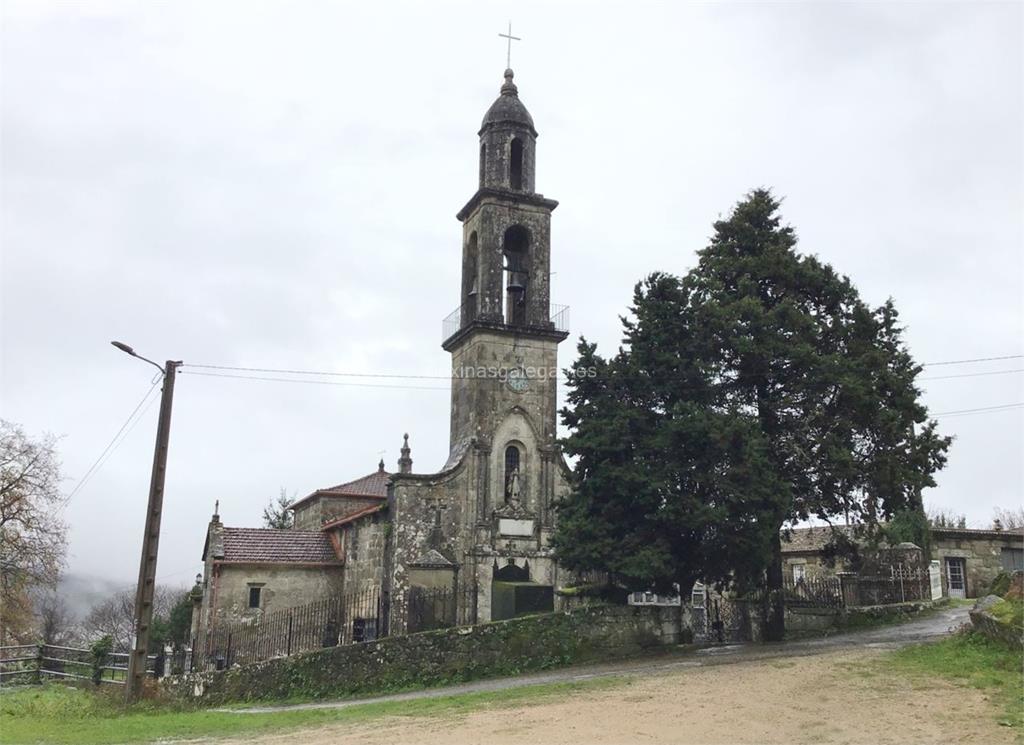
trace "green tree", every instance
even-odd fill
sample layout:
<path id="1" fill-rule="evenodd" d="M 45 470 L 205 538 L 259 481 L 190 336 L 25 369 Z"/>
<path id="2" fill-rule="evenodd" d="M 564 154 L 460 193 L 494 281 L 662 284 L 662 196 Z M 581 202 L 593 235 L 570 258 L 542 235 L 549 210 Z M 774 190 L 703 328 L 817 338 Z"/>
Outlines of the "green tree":
<path id="1" fill-rule="evenodd" d="M 294 514 L 289 508 L 294 501 L 294 497 L 289 497 L 285 489 L 282 487 L 277 498 L 269 501 L 263 512 L 263 521 L 264 527 L 276 529 L 289 529 L 293 526 L 294 520 Z"/>
<path id="2" fill-rule="evenodd" d="M 863 522 L 871 533 L 880 521 L 906 509 L 921 511 L 921 493 L 944 462 L 949 439 L 938 436 L 913 381 L 921 369 L 907 352 L 893 303 L 869 309 L 848 279 L 814 257 L 796 253 L 796 235 L 777 215 L 779 204 L 767 190 L 755 190 L 725 220 L 717 222 L 711 244 L 699 254 L 698 266 L 682 278 L 656 273 L 637 286 L 622 350 L 607 361 L 591 345 L 581 344 L 577 369 L 569 378 L 569 406 L 562 419 L 572 432 L 564 443 L 566 452 L 577 457 L 575 488 L 563 507 L 555 546 L 569 567 L 607 570 L 660 585 L 693 577 L 744 584 L 765 578 L 774 601 L 766 617 L 768 638 L 782 637 L 780 529 L 813 516 L 830 522 L 842 516 Z"/>
<path id="3" fill-rule="evenodd" d="M 173 645 L 176 650 L 188 646 L 191 632 L 192 612 L 193 606 L 191 589 L 180 593 L 176 601 L 168 613 L 166 640 Z"/>

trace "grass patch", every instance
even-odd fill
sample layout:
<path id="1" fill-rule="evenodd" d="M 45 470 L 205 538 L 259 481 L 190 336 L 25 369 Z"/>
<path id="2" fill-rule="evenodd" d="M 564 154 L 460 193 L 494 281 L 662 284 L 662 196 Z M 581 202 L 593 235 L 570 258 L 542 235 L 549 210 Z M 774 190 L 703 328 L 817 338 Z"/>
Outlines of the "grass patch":
<path id="1" fill-rule="evenodd" d="M 881 664 L 889 670 L 915 677 L 943 677 L 960 684 L 983 690 L 1004 708 L 1004 716 L 999 720 L 1001 724 L 1016 728 L 1019 734 L 1024 733 L 1024 658 L 1020 653 L 974 632 L 961 632 L 937 642 L 908 647 L 887 656 Z"/>
<path id="2" fill-rule="evenodd" d="M 1003 599 L 988 609 L 988 612 L 999 621 L 1004 624 L 1010 625 L 1019 631 L 1024 630 L 1024 600 L 1020 599 Z"/>
<path id="3" fill-rule="evenodd" d="M 116 695 L 90 689 L 54 684 L 28 688 L 0 695 L 0 743 L 15 745 L 69 744 L 82 745 L 109 745 L 117 743 L 254 735 L 327 724 L 360 723 L 387 716 L 463 716 L 479 709 L 520 705 L 553 696 L 562 696 L 630 683 L 627 678 L 611 677 L 566 683 L 552 683 L 500 691 L 463 694 L 441 697 L 349 706 L 341 709 L 293 710 L 259 714 L 248 714 L 202 709 L 184 709 L 145 703 L 125 709 Z"/>

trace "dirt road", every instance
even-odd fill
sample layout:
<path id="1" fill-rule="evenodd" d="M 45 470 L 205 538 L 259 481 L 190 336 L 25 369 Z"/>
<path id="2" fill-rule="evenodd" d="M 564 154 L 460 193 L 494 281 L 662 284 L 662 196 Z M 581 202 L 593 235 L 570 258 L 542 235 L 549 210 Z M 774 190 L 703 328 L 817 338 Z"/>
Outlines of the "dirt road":
<path id="1" fill-rule="evenodd" d="M 543 743 L 548 744 L 687 743 L 768 745 L 774 743 L 896 744 L 953 743 L 996 745 L 1013 742 L 1013 731 L 997 725 L 997 709 L 982 692 L 940 681 L 916 681 L 893 676 L 878 661 L 888 649 L 944 633 L 963 616 L 959 610 L 911 624 L 842 637 L 772 647 L 724 648 L 682 659 L 653 661 L 614 673 L 611 667 L 561 673 L 560 681 L 614 674 L 612 684 L 566 696 L 549 696 L 530 701 L 423 716 L 392 716 L 357 724 L 340 724 L 246 740 L 264 745 L 299 743 L 306 745 L 446 745 Z M 476 685 L 472 690 L 503 690 L 490 681 Z"/>
<path id="2" fill-rule="evenodd" d="M 535 674 L 480 681 L 412 692 L 338 701 L 225 710 L 240 714 L 307 709 L 344 708 L 363 704 L 445 697 L 465 693 L 500 691 L 547 683 L 574 682 L 609 676 L 644 676 L 692 668 L 780 658 L 788 658 L 846 650 L 891 650 L 910 644 L 940 638 L 968 620 L 968 607 L 956 607 L 943 610 L 904 624 L 886 626 L 875 629 L 771 645 L 743 644 L 707 647 L 692 654 L 663 658 L 642 658 L 601 665 L 574 666 Z"/>

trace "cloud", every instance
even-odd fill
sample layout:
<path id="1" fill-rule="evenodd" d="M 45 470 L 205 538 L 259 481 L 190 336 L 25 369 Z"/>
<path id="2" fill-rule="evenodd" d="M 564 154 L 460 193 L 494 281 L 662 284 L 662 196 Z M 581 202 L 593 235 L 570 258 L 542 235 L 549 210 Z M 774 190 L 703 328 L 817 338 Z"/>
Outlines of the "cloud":
<path id="1" fill-rule="evenodd" d="M 476 188 L 476 131 L 501 82 L 503 17 L 477 4 L 160 4 L 8 2 L 3 8 L 2 392 L 4 415 L 35 431 L 58 432 L 70 486 L 84 473 L 149 385 L 149 369 L 109 348 L 108 340 L 121 337 L 149 356 L 213 364 L 444 376 L 449 362 L 440 347 L 440 321 L 458 302 L 461 230 L 453 216 Z M 537 189 L 562 202 L 553 217 L 553 301 L 572 305 L 573 330 L 612 349 L 634 283 L 653 269 L 686 272 L 719 217 L 752 186 L 774 186 L 806 252 L 817 254 L 851 277 L 872 303 L 895 297 L 918 360 L 939 361 L 1019 352 L 1022 335 L 1022 9 L 1012 4 L 591 5 L 527 3 L 517 7 L 516 81 L 540 129 Z M 402 432 L 409 430 L 417 471 L 440 467 L 448 451 L 448 394 L 434 388 L 297 385 L 184 374 L 177 390 L 159 574 L 173 581 L 194 576 L 214 499 L 229 525 L 256 524 L 263 505 L 283 487 L 301 494 L 361 475 L 397 458 Z M 75 570 L 130 581 L 134 578 L 155 424 L 155 406 L 68 507 Z M 958 440 L 928 502 L 986 522 L 993 506 L 1020 500 L 1022 428 L 1019 411 L 942 420 Z M 926 397 L 935 412 L 1023 401 L 1020 375 L 929 382 Z"/>

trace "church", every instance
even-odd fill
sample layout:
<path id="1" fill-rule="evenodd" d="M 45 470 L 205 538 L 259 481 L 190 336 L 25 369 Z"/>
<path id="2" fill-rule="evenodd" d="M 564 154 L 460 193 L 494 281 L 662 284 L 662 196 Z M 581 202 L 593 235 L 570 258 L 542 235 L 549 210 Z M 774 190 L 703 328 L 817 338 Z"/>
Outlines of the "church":
<path id="1" fill-rule="evenodd" d="M 553 608 L 554 590 L 572 579 L 558 567 L 548 543 L 556 521 L 555 503 L 568 492 L 570 473 L 556 441 L 557 347 L 567 336 L 567 309 L 550 304 L 550 218 L 558 203 L 535 191 L 537 133 L 532 117 L 520 99 L 511 68 L 506 70 L 500 94 L 485 114 L 479 132 L 479 180 L 477 190 L 456 215 L 462 226 L 460 306 L 444 322 L 443 349 L 452 356 L 450 446 L 447 462 L 434 473 L 415 472 L 406 434 L 396 472 L 388 472 L 382 460 L 373 473 L 316 491 L 291 505 L 295 523 L 290 530 L 226 527 L 216 512 L 209 524 L 203 551 L 204 570 L 194 590 L 193 637 L 201 637 L 221 626 L 328 597 L 377 590 L 387 599 L 384 622 L 393 634 L 413 629 L 408 616 L 409 598 L 418 591 L 451 590 L 459 623 L 485 622 Z"/>

